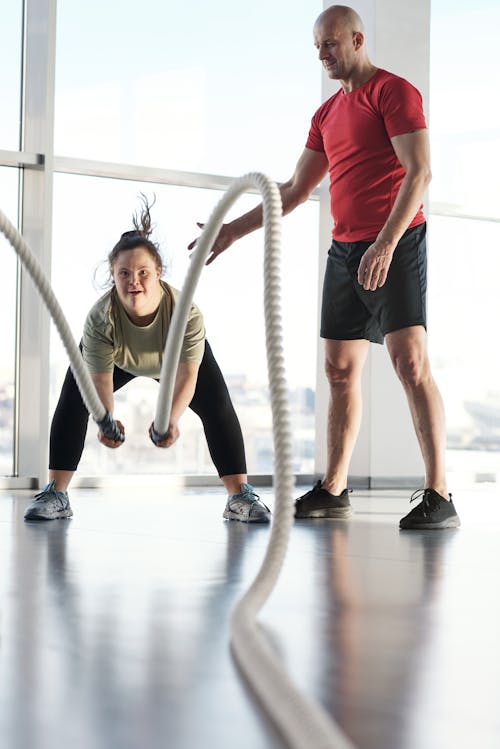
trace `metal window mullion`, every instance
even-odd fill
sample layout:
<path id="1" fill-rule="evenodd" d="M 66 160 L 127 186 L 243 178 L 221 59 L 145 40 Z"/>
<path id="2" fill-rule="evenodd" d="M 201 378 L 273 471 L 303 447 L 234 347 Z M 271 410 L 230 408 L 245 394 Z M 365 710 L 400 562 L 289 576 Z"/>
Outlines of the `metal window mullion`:
<path id="1" fill-rule="evenodd" d="M 225 191 L 234 183 L 235 176 L 217 175 L 200 172 L 192 172 L 159 168 L 141 165 L 98 161 L 72 157 L 54 156 L 53 164 L 54 172 L 68 174 L 135 181 L 179 187 L 187 187 Z M 319 201 L 319 190 L 314 190 L 311 194 L 310 199 Z M 258 189 L 250 188 L 246 192 L 260 194 Z"/>
<path id="2" fill-rule="evenodd" d="M 56 0 L 25 0 L 23 95 L 22 102 L 22 139 L 19 157 L 23 167 L 21 197 L 21 231 L 48 275 L 50 275 L 51 255 L 54 106 Z M 47 467 L 49 379 L 49 339 L 50 323 L 48 314 L 33 284 L 22 269 L 19 286 L 18 355 L 19 366 L 16 379 L 17 403 L 17 436 L 18 452 L 16 460 L 19 477 L 38 480 L 46 475 Z"/>

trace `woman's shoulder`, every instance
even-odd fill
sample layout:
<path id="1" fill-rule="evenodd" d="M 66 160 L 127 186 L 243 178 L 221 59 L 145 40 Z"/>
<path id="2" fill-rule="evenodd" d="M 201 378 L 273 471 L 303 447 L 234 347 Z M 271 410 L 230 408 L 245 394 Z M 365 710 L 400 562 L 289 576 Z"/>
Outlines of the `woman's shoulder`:
<path id="1" fill-rule="evenodd" d="M 167 301 L 167 307 L 171 312 L 180 297 L 181 291 L 162 280 L 159 281 L 165 293 L 165 297 Z M 191 305 L 191 315 L 201 315 L 202 314 L 200 310 L 194 302 Z"/>
<path id="2" fill-rule="evenodd" d="M 114 288 L 109 290 L 96 301 L 88 312 L 86 322 L 86 326 L 101 328 L 110 324 L 110 319 L 112 314 L 113 300 L 115 293 Z"/>
<path id="3" fill-rule="evenodd" d="M 160 284 L 166 296 L 174 299 L 178 298 L 180 292 L 178 290 L 162 279 L 160 279 Z"/>

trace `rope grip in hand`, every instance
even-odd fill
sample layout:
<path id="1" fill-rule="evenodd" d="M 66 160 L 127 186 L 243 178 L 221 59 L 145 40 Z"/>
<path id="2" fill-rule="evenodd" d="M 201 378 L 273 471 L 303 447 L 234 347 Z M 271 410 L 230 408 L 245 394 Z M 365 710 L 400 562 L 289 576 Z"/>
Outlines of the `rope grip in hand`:
<path id="1" fill-rule="evenodd" d="M 96 422 L 104 436 L 108 439 L 116 441 L 124 442 L 125 436 L 120 430 L 116 422 L 108 411 L 107 411 L 103 419 Z"/>
<path id="2" fill-rule="evenodd" d="M 155 430 L 154 423 L 151 425 L 150 432 L 150 437 L 155 446 L 158 446 L 160 442 L 164 441 L 166 438 L 168 434 L 168 430 L 163 434 L 160 433 Z"/>

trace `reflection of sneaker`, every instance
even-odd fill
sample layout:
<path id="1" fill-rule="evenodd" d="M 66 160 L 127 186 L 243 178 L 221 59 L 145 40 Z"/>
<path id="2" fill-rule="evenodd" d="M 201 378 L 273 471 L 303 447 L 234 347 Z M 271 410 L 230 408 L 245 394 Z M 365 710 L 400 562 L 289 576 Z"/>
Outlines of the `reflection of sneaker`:
<path id="1" fill-rule="evenodd" d="M 295 505 L 295 518 L 301 519 L 314 518 L 349 518 L 353 513 L 349 498 L 349 491 L 347 488 L 339 495 L 334 495 L 323 488 L 321 480 L 318 480 L 311 490 L 296 500 Z"/>
<path id="2" fill-rule="evenodd" d="M 410 502 L 414 501 L 422 496 L 422 501 L 404 517 L 401 520 L 399 525 L 401 529 L 436 529 L 455 528 L 460 526 L 460 520 L 452 501 L 452 495 L 449 493 L 449 501 L 432 489 L 425 489 L 415 492 L 411 497 Z"/>
<path id="3" fill-rule="evenodd" d="M 259 496 L 254 493 L 253 487 L 249 484 L 240 484 L 240 492 L 229 496 L 227 502 L 223 515 L 224 519 L 235 520 L 248 523 L 268 523 L 270 520 L 270 511 L 268 507 L 261 502 Z"/>
<path id="4" fill-rule="evenodd" d="M 35 495 L 35 499 L 26 509 L 24 515 L 24 520 L 51 520 L 61 518 L 69 518 L 74 514 L 71 509 L 67 492 L 59 491 L 55 489 L 55 481 L 51 481 L 39 494 Z"/>

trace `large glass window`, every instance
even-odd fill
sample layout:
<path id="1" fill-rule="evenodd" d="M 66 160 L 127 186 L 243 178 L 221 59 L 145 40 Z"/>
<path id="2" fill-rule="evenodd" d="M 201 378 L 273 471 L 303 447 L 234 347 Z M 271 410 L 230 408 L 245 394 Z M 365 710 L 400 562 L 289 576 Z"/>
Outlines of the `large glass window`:
<path id="1" fill-rule="evenodd" d="M 94 0 L 67 0 L 58 4 L 55 146 L 56 154 L 200 172 L 233 175 L 260 169 L 276 179 L 288 178 L 305 142 L 311 116 L 320 102 L 319 64 L 312 43 L 312 24 L 322 9 L 321 1 L 294 4 L 281 0 L 236 3 L 226 0 L 192 4 L 160 0 L 143 0 L 139 10 L 136 2 L 125 0 L 119 6 Z"/>
<path id="2" fill-rule="evenodd" d="M 215 191 L 57 174 L 55 178 L 54 201 L 54 227 L 53 284 L 76 337 L 80 337 L 86 313 L 103 290 L 92 286 L 93 273 L 124 231 L 131 228 L 131 214 L 140 207 L 138 196 L 142 192 L 150 198 L 157 195 L 152 215 L 156 225 L 155 238 L 163 248 L 168 269 L 167 280 L 180 289 L 190 260 L 186 245 L 198 234 L 196 220 L 205 221 L 221 195 Z M 241 241 L 205 270 L 194 298 L 204 315 L 208 338 L 227 381 L 244 432 L 249 473 L 272 473 L 272 436 L 265 353 L 263 310 L 263 233 L 259 232 Z M 315 351 L 316 347 L 316 251 L 318 240 L 318 204 L 310 201 L 285 220 L 283 228 L 283 262 L 284 276 L 283 303 L 288 382 L 291 390 L 294 426 L 296 470 L 304 473 L 313 472 Z M 157 384 L 140 377 L 123 389 L 116 399 L 116 414 L 127 426 L 127 443 L 117 451 L 106 450 L 96 442 L 95 428 L 90 428 L 80 472 L 84 475 L 111 473 L 214 473 L 198 418 L 189 412 L 181 421 L 181 440 L 168 452 L 155 450 L 146 434 L 156 404 Z M 51 349 L 51 391 L 53 409 L 67 366 L 67 357 L 54 334 Z M 233 208 L 235 214 L 247 210 L 259 200 L 258 196 L 244 195 Z M 106 268 L 105 263 L 96 276 L 103 278 Z"/>
<path id="3" fill-rule="evenodd" d="M 473 479 L 496 480 L 500 469 L 500 348 L 496 345 L 498 324 L 500 320 L 500 298 L 497 287 L 500 270 L 500 223 L 433 216 L 430 222 L 430 236 L 431 256 L 429 284 L 430 349 L 436 377 L 441 388 L 446 408 L 448 432 L 448 471 L 468 473 Z"/>
<path id="4" fill-rule="evenodd" d="M 486 217 L 500 217 L 498 177 L 500 170 L 500 99 L 495 92 L 495 84 L 500 74 L 500 60 L 497 49 L 497 39 L 500 20 L 500 5 L 497 0 L 479 0 L 473 3 L 457 3 L 452 0 L 433 0 L 431 22 L 431 122 L 433 178 L 430 192 L 433 210 Z"/>
<path id="5" fill-rule="evenodd" d="M 0 120 L 0 150 L 18 150 L 20 143 L 20 122 L 22 39 L 22 13 L 23 3 L 19 0 L 8 0 L 2 3 L 2 41 L 0 45 L 0 97 L 2 113 Z"/>
<path id="6" fill-rule="evenodd" d="M 500 207 L 498 183 L 500 168 L 500 104 L 491 83 L 500 76 L 500 61 L 496 49 L 496 30 L 500 22 L 500 6 L 496 0 L 479 0 L 473 4 L 457 4 L 447 0 L 432 0 L 431 69 L 431 135 L 433 175 L 430 192 L 431 209 L 430 230 L 430 293 L 429 297 L 430 347 L 437 378 L 441 386 L 447 411 L 448 433 L 448 469 L 475 479 L 498 480 L 500 471 L 500 389 L 499 384 L 500 358 L 496 344 L 500 305 L 496 282 L 500 265 Z"/>
<path id="7" fill-rule="evenodd" d="M 2 292 L 0 296 L 0 318 L 2 322 L 2 330 L 0 340 L 0 475 L 4 476 L 13 474 L 14 412 L 15 382 L 15 342 L 16 320 L 16 286 L 17 264 L 16 254 L 2 234 L 0 232 L 0 252 L 2 260 Z M 1 201 L 0 208 L 13 224 L 17 226 L 18 198 L 18 170 L 13 168 L 0 167 L 0 189 Z"/>

